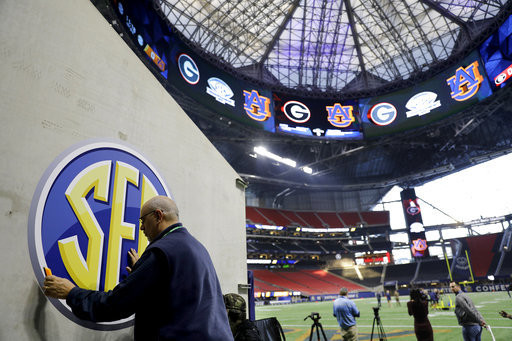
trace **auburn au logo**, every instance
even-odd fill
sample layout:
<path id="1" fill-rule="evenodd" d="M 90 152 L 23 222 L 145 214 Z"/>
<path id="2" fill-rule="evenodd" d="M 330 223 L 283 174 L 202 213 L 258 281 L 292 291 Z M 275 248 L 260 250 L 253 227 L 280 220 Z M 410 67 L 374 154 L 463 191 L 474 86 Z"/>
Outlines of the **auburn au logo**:
<path id="1" fill-rule="evenodd" d="M 413 256 L 418 257 L 424 256 L 425 252 L 427 249 L 427 241 L 424 239 L 415 239 L 417 240 L 413 240 L 412 243 L 411 250 L 413 254 Z"/>
<path id="2" fill-rule="evenodd" d="M 339 103 L 336 103 L 332 106 L 325 106 L 328 113 L 328 118 L 327 118 L 331 125 L 336 126 L 334 127 L 342 128 L 350 126 L 355 120 L 353 113 L 353 106 L 343 106 Z"/>
<path id="3" fill-rule="evenodd" d="M 149 242 L 139 228 L 140 207 L 149 199 L 157 195 L 169 195 L 166 185 L 156 170 L 142 155 L 128 147 L 117 142 L 98 141 L 85 143 L 72 148 L 58 157 L 48 169 L 40 181 L 32 201 L 29 220 L 29 247 L 33 268 L 40 285 L 44 280 L 42 267 L 49 267 L 54 275 L 67 278 L 82 288 L 107 291 L 113 289 L 122 278 L 127 275 L 125 268 L 128 264 L 127 253 L 130 248 L 137 249 L 139 254 L 144 251 Z M 112 323 L 96 323 L 79 320 L 72 313 L 64 301 L 51 299 L 51 302 L 68 318 L 84 326 L 95 329 L 119 329 L 131 324 L 132 318 Z"/>
<path id="4" fill-rule="evenodd" d="M 248 116 L 254 120 L 259 121 L 264 121 L 271 117 L 270 106 L 270 98 L 265 97 L 260 95 L 257 90 L 253 90 L 250 92 L 243 89 L 244 99 L 244 108 Z"/>
<path id="5" fill-rule="evenodd" d="M 447 79 L 447 83 L 451 89 L 451 96 L 454 100 L 459 101 L 464 101 L 470 98 L 475 95 L 478 91 L 483 80 L 483 76 L 479 72 L 478 68 L 479 64 L 477 60 L 465 68 L 460 66 L 456 71 L 455 75 Z"/>

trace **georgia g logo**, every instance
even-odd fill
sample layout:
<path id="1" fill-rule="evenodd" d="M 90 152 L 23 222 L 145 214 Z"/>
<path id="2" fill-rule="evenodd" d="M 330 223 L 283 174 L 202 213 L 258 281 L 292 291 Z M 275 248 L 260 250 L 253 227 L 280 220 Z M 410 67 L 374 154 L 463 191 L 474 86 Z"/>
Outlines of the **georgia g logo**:
<path id="1" fill-rule="evenodd" d="M 53 274 L 70 280 L 82 288 L 106 291 L 113 289 L 127 273 L 125 268 L 128 264 L 127 253 L 130 248 L 135 248 L 140 255 L 149 243 L 139 228 L 140 207 L 149 199 L 157 195 L 170 195 L 164 182 L 152 165 L 142 155 L 128 147 L 117 142 L 103 141 L 90 141 L 74 147 L 60 155 L 46 171 L 38 185 L 31 205 L 28 230 L 29 248 L 33 269 L 41 286 L 44 280 L 43 267 L 51 268 Z M 110 323 L 96 323 L 80 320 L 74 316 L 64 300 L 51 299 L 52 304 L 68 318 L 83 326 L 94 329 L 109 330 L 124 328 L 132 324 L 133 317 L 123 320 Z"/>
<path id="2" fill-rule="evenodd" d="M 396 107 L 392 104 L 384 102 L 373 105 L 369 110 L 367 114 L 368 119 L 376 125 L 381 126 L 385 126 L 390 124 L 394 122 L 397 116 L 397 111 Z"/>
<path id="3" fill-rule="evenodd" d="M 304 104 L 300 102 L 296 101 L 289 101 L 284 104 L 282 109 L 287 118 L 293 122 L 298 123 L 304 123 L 308 121 L 311 117 L 311 113 L 308 107 Z"/>
<path id="4" fill-rule="evenodd" d="M 194 61 L 191 57 L 184 53 L 178 56 L 178 67 L 181 75 L 186 82 L 192 85 L 198 84 L 200 77 L 199 69 Z"/>

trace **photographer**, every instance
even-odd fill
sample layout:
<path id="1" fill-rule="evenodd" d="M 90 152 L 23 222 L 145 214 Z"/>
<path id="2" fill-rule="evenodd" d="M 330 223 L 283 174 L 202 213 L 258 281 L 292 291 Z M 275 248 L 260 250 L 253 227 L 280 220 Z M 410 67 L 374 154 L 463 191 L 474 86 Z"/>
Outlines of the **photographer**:
<path id="1" fill-rule="evenodd" d="M 419 289 L 412 289 L 410 292 L 410 296 L 411 300 L 407 304 L 409 316 L 410 315 L 414 316 L 414 328 L 417 340 L 420 341 L 433 341 L 433 332 L 432 327 L 428 318 L 428 307 L 427 296 L 422 293 Z"/>
<path id="2" fill-rule="evenodd" d="M 341 297 L 335 300 L 333 306 L 333 316 L 336 317 L 339 324 L 341 328 L 341 333 L 343 340 L 348 341 L 358 341 L 358 335 L 355 318 L 360 316 L 360 313 L 355 304 L 347 296 L 348 292 L 348 288 L 341 288 L 340 293 Z"/>
<path id="3" fill-rule="evenodd" d="M 257 328 L 252 321 L 246 318 L 246 303 L 243 297 L 234 293 L 228 293 L 223 296 L 230 326 L 235 341 L 260 341 L 261 338 Z"/>

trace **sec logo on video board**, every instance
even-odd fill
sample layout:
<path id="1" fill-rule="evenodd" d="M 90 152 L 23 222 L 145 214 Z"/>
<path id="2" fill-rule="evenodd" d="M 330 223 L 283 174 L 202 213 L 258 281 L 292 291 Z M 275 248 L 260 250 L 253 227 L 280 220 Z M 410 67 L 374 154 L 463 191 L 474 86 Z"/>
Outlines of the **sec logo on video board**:
<path id="1" fill-rule="evenodd" d="M 28 231 L 29 247 L 32 265 L 39 284 L 44 282 L 43 267 L 49 267 L 54 275 L 67 278 L 80 287 L 93 290 L 107 291 L 113 289 L 121 279 L 127 275 L 125 268 L 128 264 L 127 252 L 131 248 L 136 249 L 140 255 L 149 243 L 139 228 L 140 207 L 149 199 L 157 195 L 171 196 L 162 178 L 146 158 L 132 148 L 117 142 L 103 140 L 86 142 L 72 148 L 60 155 L 45 172 L 38 185 L 31 204 Z M 68 318 L 85 327 L 102 330 L 120 329 L 132 325 L 133 317 L 110 323 L 96 323 L 80 320 L 74 316 L 64 300 L 51 299 L 52 304 Z"/>

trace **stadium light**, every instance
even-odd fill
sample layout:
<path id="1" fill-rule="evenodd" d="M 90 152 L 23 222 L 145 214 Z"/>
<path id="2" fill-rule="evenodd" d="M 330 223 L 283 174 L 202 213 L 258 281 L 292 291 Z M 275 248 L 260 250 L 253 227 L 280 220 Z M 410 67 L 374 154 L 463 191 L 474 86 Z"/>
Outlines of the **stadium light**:
<path id="1" fill-rule="evenodd" d="M 304 172 L 311 175 L 313 172 L 312 168 L 305 166 L 301 168 L 303 171 Z"/>
<path id="2" fill-rule="evenodd" d="M 265 147 L 261 146 L 255 146 L 254 149 L 255 154 L 248 154 L 256 159 L 258 154 L 259 155 L 267 157 L 271 159 L 280 163 L 285 164 L 291 167 L 296 168 L 298 164 L 294 160 L 287 158 L 282 157 L 267 150 Z M 300 167 L 300 168 L 304 173 L 312 175 L 313 173 L 313 169 L 307 166 L 302 166 L 304 167 Z"/>
<path id="3" fill-rule="evenodd" d="M 258 147 L 254 147 L 254 152 L 255 152 L 260 155 L 264 156 L 276 161 L 287 165 L 291 167 L 296 167 L 296 163 L 295 161 L 288 158 L 284 158 L 269 151 L 265 148 L 261 146 L 256 146 Z"/>
<path id="4" fill-rule="evenodd" d="M 247 264 L 270 264 L 271 262 L 271 260 L 269 260 L 263 259 L 265 260 L 259 259 L 247 259 Z"/>

